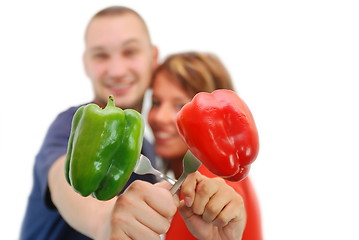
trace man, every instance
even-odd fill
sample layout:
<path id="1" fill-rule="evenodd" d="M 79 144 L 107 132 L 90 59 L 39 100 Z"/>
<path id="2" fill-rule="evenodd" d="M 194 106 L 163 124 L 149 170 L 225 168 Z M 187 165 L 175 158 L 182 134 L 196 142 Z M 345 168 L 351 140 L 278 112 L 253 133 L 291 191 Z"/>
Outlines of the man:
<path id="1" fill-rule="evenodd" d="M 64 176 L 64 163 L 71 126 L 72 117 L 79 106 L 70 108 L 58 116 L 50 127 L 40 151 L 36 157 L 34 169 L 34 185 L 29 199 L 26 213 L 21 232 L 21 239 L 78 239 L 99 238 L 103 236 L 105 228 L 110 231 L 109 225 L 105 227 L 115 202 L 116 198 L 105 202 L 99 201 L 91 197 L 84 198 L 75 192 L 67 183 Z M 133 10 L 123 7 L 110 7 L 99 12 L 90 20 L 85 33 L 85 51 L 83 57 L 83 61 L 86 73 L 92 82 L 94 93 L 94 103 L 104 107 L 110 94 L 114 96 L 118 107 L 125 109 L 131 108 L 141 112 L 144 94 L 149 85 L 152 72 L 157 65 L 158 57 L 158 50 L 151 42 L 150 36 L 146 25 L 141 16 Z M 146 156 L 154 159 L 153 147 L 145 139 L 142 151 Z M 129 183 L 138 178 L 148 181 L 154 182 L 153 176 L 147 177 L 132 176 Z"/>
<path id="2" fill-rule="evenodd" d="M 207 190 L 197 198 L 196 185 L 203 180 L 203 177 L 195 175 L 187 179 L 182 186 L 182 193 L 196 200 L 196 204 L 179 202 L 177 196 L 173 197 L 168 189 L 170 185 L 166 182 L 153 184 L 155 179 L 151 176 L 146 177 L 133 175 L 128 183 L 129 185 L 121 195 L 108 201 L 100 201 L 91 197 L 83 197 L 75 192 L 66 182 L 64 174 L 64 163 L 71 126 L 72 116 L 79 107 L 73 107 L 58 116 L 50 127 L 36 160 L 34 170 L 34 185 L 31 193 L 25 218 L 22 226 L 21 239 L 91 239 L 137 239 L 156 240 L 160 239 L 160 235 L 167 232 L 178 206 L 189 220 L 186 224 L 192 233 L 203 227 L 198 222 L 198 217 L 193 215 L 193 208 L 204 203 L 209 199 Z M 117 105 L 123 109 L 130 108 L 141 111 L 145 91 L 149 86 L 152 73 L 157 65 L 158 52 L 156 47 L 152 45 L 146 25 L 140 16 L 132 10 L 124 7 L 113 7 L 102 10 L 92 18 L 85 32 L 85 44 L 86 48 L 83 59 L 86 72 L 92 83 L 95 95 L 93 102 L 104 107 L 110 94 L 114 95 Z M 239 214 L 240 228 L 233 231 L 241 236 L 246 220 L 242 197 L 238 197 Z M 154 155 L 151 145 L 145 140 L 143 144 L 142 153 L 153 159 Z M 208 187 L 223 185 L 224 181 L 206 180 Z M 133 181 L 140 178 L 145 181 Z M 199 218 L 204 217 L 199 213 Z"/>

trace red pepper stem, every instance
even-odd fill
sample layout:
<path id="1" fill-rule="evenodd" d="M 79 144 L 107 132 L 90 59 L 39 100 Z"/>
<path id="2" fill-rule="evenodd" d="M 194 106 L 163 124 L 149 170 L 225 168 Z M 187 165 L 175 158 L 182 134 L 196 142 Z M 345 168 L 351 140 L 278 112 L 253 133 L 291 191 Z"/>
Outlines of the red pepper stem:
<path id="1" fill-rule="evenodd" d="M 113 95 L 109 95 L 108 100 L 106 107 L 106 108 L 109 107 L 115 107 L 114 99 Z"/>

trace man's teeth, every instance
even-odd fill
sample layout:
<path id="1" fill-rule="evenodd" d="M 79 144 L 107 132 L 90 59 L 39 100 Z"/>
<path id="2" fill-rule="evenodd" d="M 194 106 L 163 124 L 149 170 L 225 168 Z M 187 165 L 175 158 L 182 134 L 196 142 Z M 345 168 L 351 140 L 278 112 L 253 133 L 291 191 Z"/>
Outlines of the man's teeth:
<path id="1" fill-rule="evenodd" d="M 116 84 L 111 87 L 113 88 L 127 88 L 131 85 L 128 83 L 118 83 L 120 84 Z"/>
<path id="2" fill-rule="evenodd" d="M 157 133 L 156 134 L 157 139 L 158 138 L 162 138 L 163 139 L 171 137 L 171 134 L 163 132 L 159 132 Z"/>

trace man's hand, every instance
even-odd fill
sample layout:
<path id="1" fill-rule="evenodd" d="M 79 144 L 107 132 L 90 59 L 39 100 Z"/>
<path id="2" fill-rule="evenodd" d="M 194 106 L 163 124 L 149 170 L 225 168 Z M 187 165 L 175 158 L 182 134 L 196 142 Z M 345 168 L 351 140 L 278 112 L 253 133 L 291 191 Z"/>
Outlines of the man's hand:
<path id="1" fill-rule="evenodd" d="M 136 240 L 140 240 L 144 239 L 149 240 L 158 240 L 160 239 L 159 235 L 167 232 L 170 226 L 170 222 L 177 210 L 178 203 L 178 199 L 173 197 L 168 190 L 170 186 L 169 184 L 164 182 L 153 185 L 149 183 L 141 181 L 135 181 L 129 186 L 123 194 L 118 197 L 111 215 L 110 224 L 111 227 L 110 232 L 111 239 L 119 239 L 124 240 L 129 239 Z"/>
<path id="2" fill-rule="evenodd" d="M 242 237 L 246 221 L 246 213 L 242 197 L 230 186 L 221 178 L 208 178 L 197 172 L 188 176 L 181 187 L 181 193 L 184 200 L 180 201 L 179 211 L 185 222 L 188 228 L 196 238 L 209 240 L 213 239 L 222 240 L 240 240 Z"/>

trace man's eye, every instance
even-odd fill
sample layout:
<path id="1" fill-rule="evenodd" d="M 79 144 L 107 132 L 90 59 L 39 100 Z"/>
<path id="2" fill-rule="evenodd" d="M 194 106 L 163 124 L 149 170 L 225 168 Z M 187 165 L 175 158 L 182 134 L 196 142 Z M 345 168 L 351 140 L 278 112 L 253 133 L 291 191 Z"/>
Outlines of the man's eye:
<path id="1" fill-rule="evenodd" d="M 128 49 L 124 51 L 123 54 L 125 56 L 130 57 L 135 55 L 138 51 L 137 49 Z"/>
<path id="2" fill-rule="evenodd" d="M 104 53 L 96 53 L 98 54 L 94 54 L 93 57 L 95 59 L 99 60 L 103 60 L 108 58 L 108 55 Z"/>

